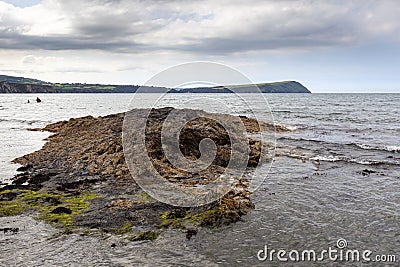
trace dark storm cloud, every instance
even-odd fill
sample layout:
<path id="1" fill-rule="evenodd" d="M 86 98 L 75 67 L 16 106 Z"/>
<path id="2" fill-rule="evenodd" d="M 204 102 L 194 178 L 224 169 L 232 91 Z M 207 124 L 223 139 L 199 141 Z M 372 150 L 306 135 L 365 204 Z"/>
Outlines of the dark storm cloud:
<path id="1" fill-rule="evenodd" d="M 27 19 L 21 16 L 21 9 L 0 6 L 0 48 L 7 49 L 36 50 L 81 50 L 94 49 L 112 52 L 129 52 L 138 53 L 148 51 L 180 51 L 193 53 L 222 54 L 263 50 L 298 49 L 309 49 L 325 47 L 352 45 L 375 38 L 386 38 L 390 41 L 398 41 L 399 25 L 396 14 L 400 11 L 399 5 L 394 1 L 231 1 L 227 2 L 195 1 L 191 2 L 183 1 L 66 1 L 46 0 L 33 10 L 37 15 Z M 45 17 L 39 17 L 57 11 L 61 18 L 49 18 L 48 24 Z M 60 32 L 55 31 L 59 25 Z"/>

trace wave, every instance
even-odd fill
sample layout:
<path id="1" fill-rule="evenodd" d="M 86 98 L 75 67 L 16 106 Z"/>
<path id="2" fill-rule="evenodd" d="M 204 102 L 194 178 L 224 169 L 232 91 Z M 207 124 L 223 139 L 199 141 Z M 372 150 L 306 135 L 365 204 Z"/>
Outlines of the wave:
<path id="1" fill-rule="evenodd" d="M 48 123 L 48 121 L 38 120 L 21 119 L 13 119 L 15 118 L 6 119 L 2 118 L 1 120 L 0 118 L 0 122 L 6 122 L 19 123 L 26 124 L 43 123 Z"/>
<path id="2" fill-rule="evenodd" d="M 400 153 L 400 146 L 385 146 L 383 145 L 379 146 L 379 145 L 377 146 L 365 144 L 361 144 L 355 143 L 356 144 L 352 144 L 362 149 L 369 150 L 380 150 L 397 153 Z"/>
<path id="3" fill-rule="evenodd" d="M 348 158 L 344 156 L 334 156 L 330 155 L 328 156 L 324 156 L 316 155 L 318 156 L 311 157 L 310 160 L 323 161 L 331 162 L 342 161 L 348 161 Z"/>
<path id="4" fill-rule="evenodd" d="M 288 110 L 272 110 L 273 113 L 294 113 L 292 111 Z"/>
<path id="5" fill-rule="evenodd" d="M 283 126 L 285 127 L 291 131 L 295 131 L 299 129 L 298 127 L 294 126 Z"/>
<path id="6" fill-rule="evenodd" d="M 357 143 L 349 143 L 345 144 L 341 143 L 326 141 L 324 140 L 310 139 L 299 137 L 299 138 L 288 136 L 282 136 L 277 139 L 279 140 L 283 140 L 298 141 L 305 142 L 324 143 L 338 145 L 344 145 L 353 146 L 366 150 L 376 150 L 390 152 L 396 153 L 400 153 L 400 146 L 390 145 L 373 145 Z M 288 128 L 292 131 L 292 129 L 286 126 Z"/>
<path id="7" fill-rule="evenodd" d="M 353 163 L 363 165 L 381 165 L 385 164 L 392 165 L 400 165 L 400 161 L 388 161 L 384 160 L 380 161 L 377 160 L 359 159 L 352 158 L 344 156 L 334 156 L 330 155 L 326 156 L 316 155 L 318 156 L 311 157 L 310 160 L 319 161 L 334 162 L 338 162 L 340 161 L 349 163 Z"/>
<path id="8" fill-rule="evenodd" d="M 311 142 L 322 143 L 326 141 L 314 139 L 308 139 L 300 137 L 299 138 L 287 136 L 281 136 L 277 139 L 279 140 L 283 140 L 298 141 L 302 141 Z M 289 129 L 291 129 L 287 126 L 284 126 Z"/>

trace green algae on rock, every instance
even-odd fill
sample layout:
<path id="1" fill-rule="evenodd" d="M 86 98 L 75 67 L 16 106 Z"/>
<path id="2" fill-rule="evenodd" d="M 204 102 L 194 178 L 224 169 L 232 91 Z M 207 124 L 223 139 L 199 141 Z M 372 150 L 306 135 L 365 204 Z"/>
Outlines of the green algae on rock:
<path id="1" fill-rule="evenodd" d="M 73 216 L 81 214 L 89 207 L 89 200 L 97 197 L 96 195 L 84 192 L 78 196 L 72 195 L 73 196 L 60 192 L 46 192 L 42 190 L 38 191 L 14 189 L 12 190 L 5 190 L 0 192 L 0 216 L 5 216 L 18 215 L 27 212 L 38 212 L 39 214 L 38 218 L 59 227 L 69 227 L 73 226 Z M 13 195 L 12 199 L 2 200 L 11 194 Z"/>

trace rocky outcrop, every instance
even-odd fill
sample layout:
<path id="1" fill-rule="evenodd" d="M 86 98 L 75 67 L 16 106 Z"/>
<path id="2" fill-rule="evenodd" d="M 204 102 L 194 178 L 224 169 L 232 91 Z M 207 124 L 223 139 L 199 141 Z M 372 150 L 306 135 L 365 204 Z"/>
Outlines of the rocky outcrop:
<path id="1" fill-rule="evenodd" d="M 129 228 L 129 232 L 139 229 L 156 232 L 165 227 L 188 228 L 202 226 L 213 227 L 238 221 L 253 207 L 248 189 L 248 182 L 243 178 L 238 179 L 236 186 L 218 201 L 200 207 L 184 208 L 167 205 L 152 198 L 137 185 L 126 164 L 122 144 L 122 130 L 124 113 L 96 118 L 90 116 L 51 124 L 42 129 L 53 133 L 41 150 L 16 159 L 15 162 L 25 165 L 20 170 L 24 172 L 16 176 L 13 184 L 0 189 L 0 200 L 5 208 L 0 214 L 8 214 L 6 208 L 16 205 L 30 209 L 39 205 L 37 209 L 45 213 L 42 217 L 53 223 L 63 223 L 69 227 L 97 228 L 118 233 L 123 232 Z M 211 181 L 225 169 L 230 155 L 230 139 L 223 127 L 216 122 L 201 118 L 193 121 L 182 129 L 180 137 L 180 149 L 187 159 L 195 159 L 199 157 L 199 144 L 202 139 L 209 138 L 215 141 L 217 148 L 217 156 L 210 166 L 205 172 L 195 175 L 177 169 L 168 161 L 163 153 L 160 141 L 160 132 L 163 121 L 173 109 L 164 108 L 152 111 L 146 132 L 146 149 L 155 166 L 163 177 L 173 183 L 177 182 L 185 186 L 193 186 Z M 265 160 L 260 154 L 262 142 L 248 138 L 248 145 L 250 152 L 248 167 L 256 166 L 260 160 Z M 248 133 L 260 132 L 260 126 L 256 120 L 241 116 Z M 261 128 L 272 130 L 273 126 L 263 123 Z M 234 115 L 221 115 L 225 121 Z M 285 132 L 284 126 L 277 129 Z"/>

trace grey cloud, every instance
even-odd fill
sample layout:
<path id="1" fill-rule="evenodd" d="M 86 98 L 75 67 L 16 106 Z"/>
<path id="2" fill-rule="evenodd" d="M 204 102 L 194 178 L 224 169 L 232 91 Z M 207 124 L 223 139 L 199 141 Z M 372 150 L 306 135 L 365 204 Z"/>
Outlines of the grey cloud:
<path id="1" fill-rule="evenodd" d="M 131 41 L 129 42 L 124 41 L 108 40 L 109 41 L 82 36 L 49 36 L 45 37 L 37 36 L 27 36 L 16 34 L 8 34 L 0 33 L 0 48 L 5 49 L 28 50 L 83 50 L 94 49 L 120 52 L 124 52 L 128 49 L 133 51 L 135 50 L 143 50 L 142 45 Z"/>
<path id="2" fill-rule="evenodd" d="M 308 40 L 301 38 L 300 39 L 287 37 L 283 38 L 270 40 L 258 39 L 236 39 L 236 40 L 220 38 L 212 38 L 206 39 L 196 44 L 186 46 L 168 47 L 172 50 L 192 52 L 193 50 L 202 53 L 220 54 L 233 53 L 240 51 L 245 52 L 257 50 L 263 51 L 264 50 L 278 50 L 282 49 L 286 50 L 291 49 L 316 48 L 321 47 L 332 47 L 338 45 L 338 43 L 334 43 L 327 40 Z"/>
<path id="3" fill-rule="evenodd" d="M 71 34 L 28 35 L 21 30 L 23 25 L 18 25 L 21 21 L 9 14 L 3 20 L 0 30 L 0 48 L 11 49 L 76 50 L 95 49 L 113 52 L 128 52 L 139 53 L 145 51 L 182 51 L 191 53 L 224 54 L 259 50 L 300 49 L 308 49 L 356 44 L 382 34 L 396 36 L 399 32 L 400 24 L 394 16 L 400 9 L 393 1 L 287 1 L 249 1 L 249 5 L 265 8 L 267 14 L 243 14 L 243 2 L 238 2 L 235 7 L 235 1 L 226 3 L 235 13 L 230 15 L 237 15 L 244 20 L 223 22 L 226 15 L 222 7 L 210 1 L 193 2 L 179 1 L 102 1 L 59 1 L 60 6 L 71 25 Z M 199 13 L 198 8 L 207 11 L 205 15 Z M 389 29 L 387 33 L 379 30 Z M 216 25 L 208 25 L 214 21 Z"/>

